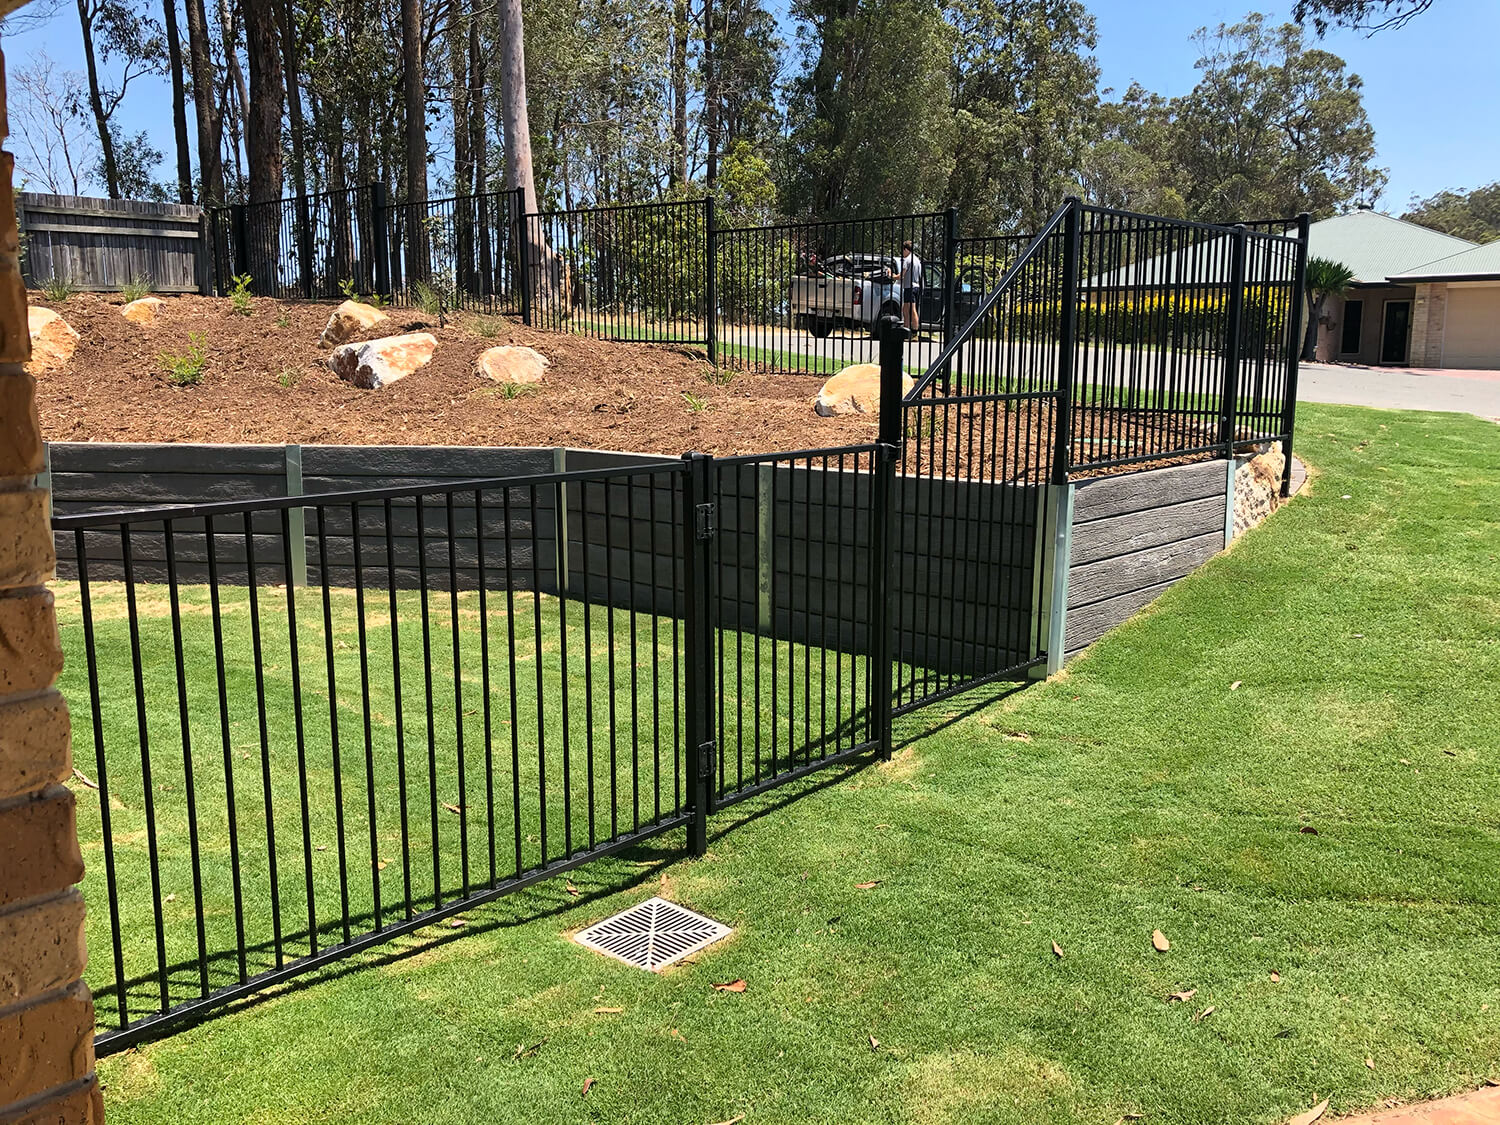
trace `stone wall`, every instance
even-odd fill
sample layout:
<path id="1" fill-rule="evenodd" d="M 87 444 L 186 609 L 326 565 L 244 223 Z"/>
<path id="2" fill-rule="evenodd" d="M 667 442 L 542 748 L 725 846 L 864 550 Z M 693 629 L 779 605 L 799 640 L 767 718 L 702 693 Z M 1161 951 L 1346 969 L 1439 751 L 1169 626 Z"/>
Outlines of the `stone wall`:
<path id="1" fill-rule="evenodd" d="M 1261 451 L 1252 455 L 1238 457 L 1234 480 L 1233 536 L 1237 537 L 1257 525 L 1273 512 L 1280 502 L 1280 490 L 1285 460 L 1281 442 L 1271 442 Z"/>
<path id="2" fill-rule="evenodd" d="M 80 1125 L 102 1121 L 102 1102 L 94 1069 L 92 999 L 80 979 L 84 963 L 83 902 L 75 885 L 83 875 L 72 792 L 61 783 L 72 775 L 67 707 L 53 685 L 63 663 L 51 595 L 45 586 L 55 567 L 46 491 L 33 485 L 44 462 L 31 378 L 26 369 L 30 348 L 12 188 L 13 159 L 0 152 L 0 1121 L 8 1125 Z M 9 134 L 0 96 L 0 135 Z"/>

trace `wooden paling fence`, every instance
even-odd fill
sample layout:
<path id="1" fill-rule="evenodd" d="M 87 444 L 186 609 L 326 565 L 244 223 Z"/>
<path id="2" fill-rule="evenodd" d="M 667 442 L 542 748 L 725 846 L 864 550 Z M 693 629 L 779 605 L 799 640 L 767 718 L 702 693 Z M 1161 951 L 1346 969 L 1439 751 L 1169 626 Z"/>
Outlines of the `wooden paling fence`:
<path id="1" fill-rule="evenodd" d="M 80 290 L 117 291 L 132 281 L 144 281 L 157 293 L 212 292 L 212 280 L 207 240 L 201 208 L 191 205 L 20 192 L 15 199 L 23 244 L 23 277 L 28 287 L 39 287 L 56 278 Z"/>

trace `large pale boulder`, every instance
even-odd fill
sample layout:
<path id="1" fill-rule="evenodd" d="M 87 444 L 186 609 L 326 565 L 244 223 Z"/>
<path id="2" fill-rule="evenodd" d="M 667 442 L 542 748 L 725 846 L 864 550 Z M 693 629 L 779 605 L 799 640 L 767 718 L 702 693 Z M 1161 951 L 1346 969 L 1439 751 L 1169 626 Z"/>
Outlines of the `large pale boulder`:
<path id="1" fill-rule="evenodd" d="M 319 341 L 322 345 L 341 344 L 389 319 L 387 315 L 378 308 L 359 301 L 350 299 L 343 302 L 333 310 Z"/>
<path id="2" fill-rule="evenodd" d="M 420 332 L 381 338 L 365 342 L 344 344 L 334 349 L 328 361 L 330 368 L 341 378 L 365 389 L 378 389 L 406 377 L 427 364 L 431 359 L 437 344 L 436 338 L 430 333 Z"/>
<path id="3" fill-rule="evenodd" d="M 28 325 L 31 344 L 33 370 L 42 370 L 63 365 L 70 359 L 80 340 L 80 335 L 55 310 L 31 305 L 28 309 Z"/>
<path id="4" fill-rule="evenodd" d="M 157 315 L 165 305 L 165 301 L 157 297 L 147 296 L 130 302 L 122 307 L 121 312 L 126 319 L 138 325 L 148 325 L 154 323 Z"/>
<path id="5" fill-rule="evenodd" d="M 478 356 L 475 366 L 475 375 L 498 383 L 531 384 L 541 382 L 551 361 L 531 347 L 517 346 L 495 346 L 487 349 Z"/>
<path id="6" fill-rule="evenodd" d="M 824 417 L 848 414 L 878 414 L 880 407 L 880 372 L 878 364 L 862 363 L 847 366 L 826 381 L 813 403 L 816 413 Z M 903 373 L 902 382 L 903 394 L 910 392 L 915 384 L 912 377 Z"/>

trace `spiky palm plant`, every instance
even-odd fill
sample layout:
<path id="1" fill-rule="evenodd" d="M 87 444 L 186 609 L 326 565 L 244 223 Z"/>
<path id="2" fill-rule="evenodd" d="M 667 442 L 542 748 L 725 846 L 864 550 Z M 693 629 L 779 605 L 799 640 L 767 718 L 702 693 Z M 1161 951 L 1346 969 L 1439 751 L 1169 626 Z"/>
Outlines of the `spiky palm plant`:
<path id="1" fill-rule="evenodd" d="M 1349 267 L 1334 260 L 1315 256 L 1309 258 L 1306 267 L 1305 283 L 1311 310 L 1303 345 L 1303 360 L 1315 359 L 1318 326 L 1321 321 L 1328 297 L 1344 295 L 1355 275 Z"/>

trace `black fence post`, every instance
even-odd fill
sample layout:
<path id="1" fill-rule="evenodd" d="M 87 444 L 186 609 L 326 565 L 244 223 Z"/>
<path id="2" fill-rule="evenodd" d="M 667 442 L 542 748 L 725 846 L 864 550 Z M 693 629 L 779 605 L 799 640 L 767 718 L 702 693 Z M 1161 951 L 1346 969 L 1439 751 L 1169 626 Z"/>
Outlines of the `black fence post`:
<path id="1" fill-rule="evenodd" d="M 710 195 L 704 198 L 705 258 L 706 347 L 710 365 L 718 366 L 718 349 L 717 236 L 714 196 Z"/>
<path id="2" fill-rule="evenodd" d="M 516 219 L 518 266 L 518 282 L 521 292 L 521 312 L 523 324 L 530 326 L 533 322 L 532 297 L 532 288 L 530 276 L 531 254 L 529 221 L 531 217 L 524 210 L 524 192 L 518 187 L 514 193 Z"/>
<path id="3" fill-rule="evenodd" d="M 894 703 L 894 632 L 896 616 L 892 611 L 890 577 L 895 543 L 893 531 L 896 520 L 894 479 L 904 435 L 904 345 L 910 333 L 897 317 L 885 316 L 880 321 L 880 409 L 876 452 L 873 465 L 869 626 L 871 661 L 871 701 L 881 757 L 889 761 L 893 751 L 892 723 Z"/>
<path id="4" fill-rule="evenodd" d="M 686 725 L 689 783 L 687 795 L 691 817 L 687 827 L 689 852 L 701 857 L 707 850 L 707 817 L 713 807 L 713 774 L 716 752 L 714 724 L 716 685 L 714 681 L 715 603 L 712 588 L 712 542 L 716 527 L 716 513 L 712 498 L 712 456 L 693 453 L 683 455 L 687 470 L 684 476 L 682 522 L 685 554 L 684 579 Z"/>
<path id="5" fill-rule="evenodd" d="M 370 199 L 372 244 L 371 251 L 374 260 L 373 283 L 377 294 L 388 299 L 392 296 L 390 274 L 389 238 L 389 219 L 387 189 L 382 182 L 369 185 Z"/>
<path id="6" fill-rule="evenodd" d="M 1304 211 L 1297 216 L 1298 243 L 1293 276 L 1292 312 L 1288 343 L 1288 369 L 1284 388 L 1282 438 L 1284 464 L 1281 487 L 1282 498 L 1290 496 L 1292 465 L 1292 451 L 1300 361 L 1303 344 L 1303 316 L 1306 305 L 1305 289 L 1311 216 Z"/>
<path id="7" fill-rule="evenodd" d="M 230 210 L 232 238 L 231 258 L 232 266 L 232 276 L 239 276 L 248 272 L 248 240 L 246 208 L 244 204 L 232 204 Z"/>
<path id="8" fill-rule="evenodd" d="M 1064 221 L 1063 271 L 1060 316 L 1058 375 L 1055 406 L 1052 483 L 1064 487 L 1068 482 L 1072 465 L 1072 427 L 1074 379 L 1077 348 L 1080 260 L 1082 255 L 1081 200 L 1070 196 L 1065 203 L 1068 209 Z"/>
<path id="9" fill-rule="evenodd" d="M 958 277 L 958 262 L 959 224 L 957 207 L 949 207 L 945 214 L 945 233 L 944 256 L 945 281 L 942 302 L 943 327 L 942 341 L 945 348 L 958 329 L 955 324 Z M 951 393 L 951 361 L 945 361 L 941 375 L 942 388 L 945 395 Z"/>
<path id="10" fill-rule="evenodd" d="M 1237 419 L 1243 327 L 1244 301 L 1248 229 L 1242 224 L 1236 225 L 1232 245 L 1230 289 L 1226 328 L 1225 362 L 1220 420 L 1219 443 L 1224 446 L 1226 457 L 1233 458 Z"/>
<path id="11" fill-rule="evenodd" d="M 311 216 L 308 197 L 305 192 L 296 196 L 295 207 L 296 237 L 301 290 L 304 299 L 311 299 L 313 295 L 313 237 Z"/>

